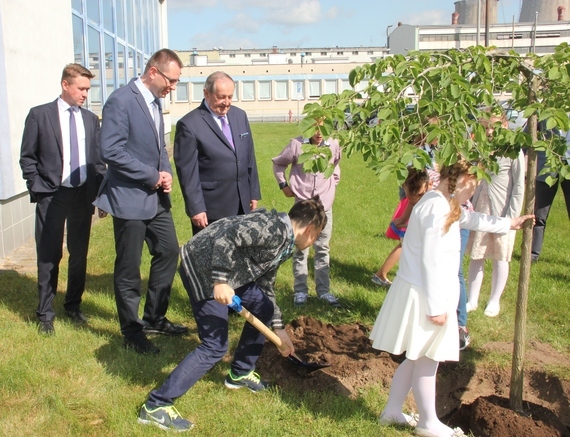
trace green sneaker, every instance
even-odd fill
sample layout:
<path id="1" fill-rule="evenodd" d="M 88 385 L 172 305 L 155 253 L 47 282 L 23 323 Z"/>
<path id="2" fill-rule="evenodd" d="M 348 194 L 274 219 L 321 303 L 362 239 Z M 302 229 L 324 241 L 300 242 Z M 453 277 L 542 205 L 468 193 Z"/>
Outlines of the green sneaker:
<path id="1" fill-rule="evenodd" d="M 182 418 L 174 406 L 170 406 L 158 407 L 154 409 L 148 409 L 145 402 L 141 408 L 138 418 L 139 423 L 147 425 L 155 425 L 164 430 L 170 430 L 180 432 L 188 431 L 194 426 L 192 422 Z"/>
<path id="2" fill-rule="evenodd" d="M 234 377 L 230 369 L 230 371 L 225 380 L 225 386 L 230 389 L 240 389 L 246 387 L 251 391 L 255 393 L 256 392 L 262 391 L 271 387 L 270 383 L 263 381 L 261 381 L 260 377 L 256 372 L 252 371 L 248 374 L 240 377 Z"/>

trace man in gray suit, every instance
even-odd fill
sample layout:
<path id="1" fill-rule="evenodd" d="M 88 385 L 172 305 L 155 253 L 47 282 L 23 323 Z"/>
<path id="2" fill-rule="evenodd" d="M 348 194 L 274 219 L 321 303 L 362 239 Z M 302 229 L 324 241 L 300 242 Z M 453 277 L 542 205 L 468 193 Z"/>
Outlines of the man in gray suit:
<path id="1" fill-rule="evenodd" d="M 202 104 L 177 122 L 174 149 L 174 157 L 178 176 L 185 202 L 186 212 L 191 219 L 194 234 L 218 219 L 247 213 L 256 208 L 261 196 L 253 141 L 247 115 L 243 110 L 231 105 L 235 86 L 231 77 L 224 72 L 214 72 L 206 80 Z"/>
<path id="2" fill-rule="evenodd" d="M 60 97 L 54 101 L 31 109 L 25 123 L 21 148 L 20 164 L 32 202 L 36 203 L 35 235 L 37 255 L 39 303 L 36 312 L 40 322 L 39 331 L 50 336 L 55 333 L 54 325 L 55 313 L 52 305 L 57 289 L 59 266 L 62 256 L 64 229 L 67 221 L 67 246 L 69 253 L 67 289 L 64 306 L 67 315 L 78 324 L 88 321 L 81 311 L 80 306 L 85 286 L 87 256 L 93 210 L 92 202 L 105 173 L 105 166 L 99 156 L 99 121 L 97 115 L 80 107 L 85 103 L 93 75 L 89 70 L 78 64 L 69 64 L 63 70 L 61 82 L 62 91 Z"/>
<path id="3" fill-rule="evenodd" d="M 144 73 L 140 78 L 131 80 L 128 85 L 114 91 L 107 100 L 103 110 L 103 122 L 101 132 L 101 157 L 109 166 L 95 205 L 113 216 L 116 256 L 114 274 L 114 289 L 124 346 L 143 354 L 156 354 L 160 350 L 148 340 L 146 334 L 182 335 L 188 331 L 186 327 L 174 324 L 165 317 L 168 307 L 172 283 L 177 267 L 179 247 L 172 217 L 169 193 L 172 187 L 172 172 L 164 139 L 164 127 L 159 100 L 175 90 L 181 73 L 182 63 L 176 53 L 167 49 L 161 49 L 152 55 L 147 64 Z M 141 294 L 141 282 L 140 267 L 143 245 L 145 240 L 152 257 L 143 321 L 137 316 Z"/>

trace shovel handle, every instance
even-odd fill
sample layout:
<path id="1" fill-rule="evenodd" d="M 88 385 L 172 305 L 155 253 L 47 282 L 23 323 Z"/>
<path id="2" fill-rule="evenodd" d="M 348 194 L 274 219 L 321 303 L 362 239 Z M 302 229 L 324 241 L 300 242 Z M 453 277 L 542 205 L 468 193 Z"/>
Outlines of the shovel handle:
<path id="1" fill-rule="evenodd" d="M 276 345 L 279 350 L 283 351 L 287 351 L 289 350 L 288 346 L 283 343 L 279 336 L 278 336 L 270 329 L 244 307 L 242 305 L 242 310 L 237 313 L 244 318 L 252 325 L 272 342 Z"/>

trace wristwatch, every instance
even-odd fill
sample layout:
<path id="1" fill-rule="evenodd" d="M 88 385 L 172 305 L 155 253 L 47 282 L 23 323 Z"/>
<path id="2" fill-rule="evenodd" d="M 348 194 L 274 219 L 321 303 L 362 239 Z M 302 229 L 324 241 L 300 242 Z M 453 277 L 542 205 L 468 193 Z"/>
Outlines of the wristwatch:
<path id="1" fill-rule="evenodd" d="M 281 190 L 288 186 L 288 184 L 286 181 L 284 182 L 279 183 L 279 189 Z"/>

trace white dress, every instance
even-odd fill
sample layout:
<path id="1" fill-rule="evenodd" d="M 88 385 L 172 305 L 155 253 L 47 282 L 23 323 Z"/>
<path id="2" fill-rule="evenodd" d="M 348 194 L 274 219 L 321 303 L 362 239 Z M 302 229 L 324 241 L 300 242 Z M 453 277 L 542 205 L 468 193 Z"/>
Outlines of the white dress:
<path id="1" fill-rule="evenodd" d="M 407 228 L 397 275 L 387 294 L 370 336 L 374 348 L 398 355 L 405 351 L 408 359 L 415 360 L 424 356 L 436 361 L 457 361 L 459 357 L 459 345 L 457 316 L 456 312 L 459 298 L 460 226 L 472 230 L 484 230 L 488 232 L 506 233 L 510 228 L 510 220 L 462 210 L 460 221 L 452 224 L 448 232 L 444 234 L 443 229 L 450 210 L 449 202 L 439 190 L 427 192 L 414 207 Z M 447 322 L 441 326 L 434 325 L 427 317 L 447 314 Z"/>

